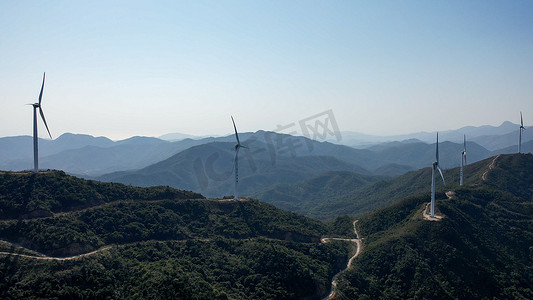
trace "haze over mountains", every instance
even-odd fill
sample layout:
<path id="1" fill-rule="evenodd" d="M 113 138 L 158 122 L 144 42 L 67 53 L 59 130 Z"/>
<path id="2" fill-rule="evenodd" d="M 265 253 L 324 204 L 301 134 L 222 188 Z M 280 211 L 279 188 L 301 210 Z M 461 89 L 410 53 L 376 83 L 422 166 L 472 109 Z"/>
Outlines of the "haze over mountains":
<path id="1" fill-rule="evenodd" d="M 61 169 L 70 173 L 94 175 L 121 170 L 136 169 L 157 162 L 198 143 L 193 140 L 187 140 L 176 144 L 156 138 L 146 137 L 135 137 L 115 142 L 103 137 L 96 138 L 88 135 L 80 135 L 67 133 L 54 140 L 39 139 L 40 166 L 44 169 Z M 0 138 L 0 152 L 1 156 L 0 169 L 9 170 L 19 170 L 30 169 L 33 159 L 32 137 L 28 136 Z"/>
<path id="2" fill-rule="evenodd" d="M 478 138 L 477 143 L 491 150 L 495 150 L 502 147 L 491 148 L 485 143 L 485 139 L 490 139 L 489 136 L 497 136 L 514 133 L 515 137 L 514 140 L 510 141 L 506 140 L 502 145 L 507 146 L 511 143 L 517 143 L 518 137 L 518 125 L 508 121 L 504 121 L 500 126 L 482 125 L 484 126 L 467 126 L 454 130 L 439 131 L 439 138 L 443 141 L 462 142 L 464 133 L 470 139 Z M 420 132 L 402 135 L 382 136 L 374 136 L 356 132 L 344 131 L 342 132 L 343 140 L 339 143 L 358 148 L 364 148 L 385 142 L 400 141 L 411 139 L 416 139 L 428 143 L 434 142 L 435 138 L 435 132 Z M 335 143 L 337 140 L 329 138 L 328 141 Z"/>
<path id="3" fill-rule="evenodd" d="M 234 136 L 194 139 L 188 138 L 173 142 L 147 137 L 134 137 L 119 141 L 112 141 L 104 137 L 94 137 L 87 135 L 64 134 L 55 140 L 40 140 L 40 165 L 42 169 L 59 169 L 70 173 L 107 181 L 113 181 L 142 186 L 165 185 L 200 192 L 208 196 L 230 195 L 233 191 L 231 174 L 233 157 Z M 362 175 L 394 176 L 429 166 L 434 159 L 434 133 L 422 133 L 393 137 L 379 137 L 385 139 L 399 139 L 391 142 L 384 142 L 360 149 L 302 137 L 271 132 L 260 131 L 253 133 L 241 133 L 241 141 L 251 148 L 242 150 L 243 158 L 240 175 L 243 195 L 258 193 L 280 183 L 296 183 L 332 171 L 347 171 Z M 468 163 L 472 163 L 496 154 L 516 152 L 517 134 L 518 125 L 505 122 L 499 126 L 464 127 L 458 130 L 439 133 L 442 168 L 448 169 L 459 165 L 462 144 L 445 140 L 461 141 L 463 133 L 467 134 Z M 0 170 L 21 170 L 30 169 L 32 165 L 32 142 L 29 136 L 0 138 Z M 533 151 L 533 131 L 525 130 L 523 137 L 524 152 Z M 351 143 L 355 134 L 344 133 L 341 143 Z"/>
<path id="4" fill-rule="evenodd" d="M 250 137 L 249 149 L 244 149 L 240 169 L 241 194 L 246 195 L 257 192 L 279 183 L 294 183 L 333 171 L 348 171 L 363 175 L 375 175 L 396 176 L 405 172 L 430 165 L 434 157 L 435 146 L 423 143 L 412 143 L 395 145 L 374 151 L 366 149 L 356 149 L 345 146 L 309 140 L 303 137 L 282 136 L 277 134 L 259 132 Z M 112 173 L 97 177 L 98 180 L 117 182 L 141 186 L 165 185 L 200 192 L 209 197 L 225 195 L 231 195 L 233 191 L 232 163 L 233 159 L 233 143 L 214 142 L 193 147 L 179 153 L 166 160 L 139 170 Z M 449 142 L 440 144 L 442 165 L 446 168 L 458 166 L 457 154 L 462 150 L 462 145 Z M 264 136 L 265 134 L 280 138 L 285 141 L 292 140 L 291 144 L 300 146 L 294 148 L 294 154 L 286 148 L 269 152 L 269 144 L 253 138 Z M 488 157 L 490 152 L 474 143 L 468 143 L 470 161 L 475 161 Z"/>

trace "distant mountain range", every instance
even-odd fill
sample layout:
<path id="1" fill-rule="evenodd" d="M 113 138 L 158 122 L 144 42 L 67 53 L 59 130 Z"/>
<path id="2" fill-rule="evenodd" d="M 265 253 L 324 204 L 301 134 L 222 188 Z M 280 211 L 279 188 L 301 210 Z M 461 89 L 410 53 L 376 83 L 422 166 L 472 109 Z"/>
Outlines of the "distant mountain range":
<path id="1" fill-rule="evenodd" d="M 54 140 L 40 140 L 40 169 L 58 169 L 81 176 L 144 186 L 165 185 L 205 193 L 208 197 L 233 194 L 232 176 L 228 175 L 232 170 L 234 136 L 193 139 L 188 138 L 173 142 L 151 137 L 134 137 L 119 141 L 113 141 L 107 138 L 66 133 Z M 279 183 L 294 183 L 334 171 L 349 171 L 364 175 L 375 175 L 396 176 L 430 165 L 434 159 L 434 133 L 422 133 L 394 137 L 408 139 L 384 142 L 362 149 L 273 132 L 258 131 L 254 133 L 240 133 L 241 140 L 251 147 L 241 152 L 241 178 L 243 195 L 251 195 Z M 517 125 L 505 121 L 501 126 L 466 127 L 459 130 L 438 133 L 440 138 L 441 164 L 444 169 L 459 166 L 463 132 L 467 133 L 468 162 L 474 162 L 499 153 L 516 153 Z M 0 138 L 0 170 L 20 170 L 31 169 L 33 164 L 31 136 Z M 526 129 L 523 138 L 523 151 L 532 151 L 533 131 Z M 343 142 L 350 142 L 350 134 L 344 134 Z M 491 151 L 479 144 L 484 144 L 493 149 L 500 146 L 506 146 Z M 212 170 L 205 170 L 208 162 L 213 163 Z M 445 139 L 459 140 L 459 143 L 450 142 Z"/>
<path id="2" fill-rule="evenodd" d="M 511 147 L 517 148 L 519 136 L 519 132 L 516 130 L 509 133 L 500 135 L 487 135 L 475 137 L 470 140 L 475 142 L 492 151 L 497 151 L 495 150 Z M 522 147 L 526 143 L 533 140 L 533 134 L 532 130 L 527 130 L 533 128 L 532 126 L 523 131 L 522 138 Z"/>
<path id="3" fill-rule="evenodd" d="M 435 159 L 435 144 L 428 144 L 415 140 L 387 143 L 365 149 L 357 149 L 341 145 L 315 141 L 302 137 L 260 131 L 253 134 L 249 133 L 243 134 L 241 139 L 247 147 L 240 154 L 240 191 L 242 195 L 253 195 L 261 198 L 268 189 L 277 184 L 293 184 L 334 171 L 347 171 L 367 176 L 397 176 L 409 171 L 430 166 Z M 234 149 L 233 142 L 214 142 L 198 145 L 185 150 L 163 161 L 138 170 L 116 172 L 96 177 L 97 180 L 109 181 L 142 186 L 165 185 L 202 193 L 209 197 L 233 194 L 234 179 L 232 174 Z M 463 148 L 462 143 L 443 142 L 439 144 L 441 166 L 446 170 L 460 165 L 460 154 Z M 499 153 L 491 152 L 475 143 L 467 141 L 468 162 L 473 163 Z M 524 143 L 524 149 L 529 149 L 528 143 Z M 297 210 L 300 214 L 306 212 Z"/>
<path id="4" fill-rule="evenodd" d="M 441 141 L 461 142 L 464 134 L 468 139 L 474 141 L 490 150 L 494 150 L 506 147 L 512 144 L 518 144 L 518 131 L 519 125 L 513 123 L 505 120 L 500 126 L 483 125 L 478 127 L 472 126 L 468 126 L 453 130 L 439 131 L 439 137 Z M 342 144 L 358 148 L 365 148 L 382 143 L 415 139 L 428 143 L 434 143 L 436 132 L 421 132 L 408 134 L 387 136 L 379 136 L 369 135 L 361 133 L 348 131 L 343 131 L 341 141 L 331 138 L 328 139 L 329 142 Z M 508 133 L 511 137 L 514 133 L 514 138 L 507 139 L 498 143 L 492 142 L 498 139 L 496 136 L 507 135 Z M 528 134 L 527 137 L 523 137 L 523 141 L 532 140 L 533 134 Z"/>
<path id="5" fill-rule="evenodd" d="M 292 152 L 288 148 L 268 150 L 270 146 L 260 139 L 269 133 L 262 132 L 248 137 L 242 136 L 243 144 L 249 146 L 240 153 L 239 173 L 241 192 L 244 195 L 271 185 L 283 182 L 294 182 L 315 176 L 328 171 L 341 170 L 350 171 L 363 174 L 372 174 L 368 170 L 354 163 L 350 163 L 346 158 L 350 156 L 357 156 L 358 150 L 344 146 L 314 142 L 301 137 L 283 136 L 284 141 L 294 140 L 290 143 L 301 145 Z M 163 161 L 136 171 L 127 171 L 108 174 L 97 177 L 98 180 L 118 182 L 140 186 L 167 185 L 187 190 L 199 191 L 208 196 L 233 195 L 233 171 L 234 143 L 220 142 L 212 142 L 187 149 Z M 331 147 L 336 148 L 340 155 L 322 155 Z M 305 145 L 306 141 L 315 148 L 311 150 Z"/>
<path id="6" fill-rule="evenodd" d="M 491 151 L 507 147 L 518 142 L 518 124 L 507 121 L 498 126 L 485 125 L 481 126 L 467 126 L 454 130 L 449 130 L 438 132 L 442 141 L 461 142 L 464 134 L 471 140 L 477 143 Z M 336 136 L 327 136 L 325 141 L 357 148 L 366 148 L 384 143 L 393 142 L 400 142 L 408 140 L 416 140 L 427 143 L 434 143 L 436 132 L 420 132 L 400 135 L 382 136 L 372 135 L 351 131 L 340 131 L 341 139 L 339 142 Z M 209 136 L 197 136 L 180 133 L 168 133 L 158 138 L 169 141 L 177 141 L 187 139 L 202 139 Z M 533 134 L 526 131 L 523 137 L 524 141 L 533 140 Z M 510 135 L 504 139 L 502 135 Z"/>
<path id="7" fill-rule="evenodd" d="M 191 139 L 185 140 L 178 143 L 173 143 L 156 138 L 144 137 L 135 137 L 115 142 L 103 137 L 96 138 L 91 136 L 66 133 L 54 140 L 39 139 L 40 169 L 59 169 L 71 173 L 87 175 L 97 175 L 122 170 L 137 169 L 158 162 L 192 146 L 202 143 Z M 24 170 L 31 169 L 33 164 L 33 154 L 32 137 L 28 136 L 0 138 L 0 169 L 7 170 Z"/>
<path id="8" fill-rule="evenodd" d="M 191 139 L 195 140 L 207 138 L 212 137 L 216 137 L 214 136 L 198 136 L 181 133 L 175 132 L 177 133 L 173 133 L 165 134 L 164 135 L 157 137 L 160 139 L 173 142 L 176 141 L 180 141 L 186 139 Z"/>

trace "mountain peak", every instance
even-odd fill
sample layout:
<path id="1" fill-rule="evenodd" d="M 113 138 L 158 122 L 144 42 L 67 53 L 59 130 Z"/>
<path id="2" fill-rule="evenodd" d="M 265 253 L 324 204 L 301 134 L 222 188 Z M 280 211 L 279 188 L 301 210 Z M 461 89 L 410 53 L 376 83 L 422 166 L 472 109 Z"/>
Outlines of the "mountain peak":
<path id="1" fill-rule="evenodd" d="M 134 136 L 129 138 L 114 142 L 117 144 L 152 144 L 163 143 L 168 142 L 161 139 L 153 137 L 139 136 Z"/>

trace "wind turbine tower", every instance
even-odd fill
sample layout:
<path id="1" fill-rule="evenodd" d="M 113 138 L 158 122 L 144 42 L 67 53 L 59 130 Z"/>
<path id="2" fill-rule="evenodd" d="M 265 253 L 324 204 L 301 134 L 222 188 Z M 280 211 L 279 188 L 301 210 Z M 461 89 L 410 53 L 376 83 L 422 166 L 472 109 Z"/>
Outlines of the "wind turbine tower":
<path id="1" fill-rule="evenodd" d="M 464 185 L 463 184 L 463 180 L 464 168 L 467 164 L 466 153 L 466 137 L 464 134 L 464 148 L 461 155 L 461 160 L 460 177 L 460 186 Z"/>
<path id="2" fill-rule="evenodd" d="M 445 181 L 439 163 L 438 141 L 438 134 L 437 132 L 436 153 L 436 161 L 433 163 L 432 168 L 432 179 L 431 194 L 431 198 L 430 215 L 433 219 L 435 216 L 435 180 L 436 170 L 438 170 L 440 174 L 444 184 L 445 184 Z"/>
<path id="3" fill-rule="evenodd" d="M 239 139 L 238 134 L 234 120 L 232 116 L 231 117 L 235 131 L 235 135 L 237 143 L 235 146 L 234 168 L 235 173 L 235 177 L 234 196 L 234 200 L 238 201 L 238 153 L 240 148 L 247 148 L 247 147 L 240 144 L 240 140 Z"/>
<path id="4" fill-rule="evenodd" d="M 38 100 L 38 103 L 28 104 L 33 106 L 33 137 L 34 159 L 34 173 L 37 173 L 39 169 L 38 164 L 38 140 L 37 119 L 37 109 L 38 109 L 41 117 L 48 132 L 51 139 L 52 139 L 49 129 L 47 125 L 43 111 L 41 105 L 44 86 L 45 80 L 45 72 L 43 75 L 43 80 L 41 89 Z"/>
<path id="5" fill-rule="evenodd" d="M 521 120 L 519 131 L 519 140 L 518 149 L 518 153 L 521 153 L 521 145 L 522 133 L 524 129 L 525 131 L 525 126 L 524 128 L 523 123 L 522 112 L 520 112 Z"/>

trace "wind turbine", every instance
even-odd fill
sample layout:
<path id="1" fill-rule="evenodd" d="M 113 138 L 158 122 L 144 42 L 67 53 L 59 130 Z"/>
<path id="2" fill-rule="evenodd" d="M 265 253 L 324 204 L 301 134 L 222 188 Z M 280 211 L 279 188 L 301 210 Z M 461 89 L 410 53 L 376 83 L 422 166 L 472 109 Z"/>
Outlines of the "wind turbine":
<path id="1" fill-rule="evenodd" d="M 522 133 L 524 129 L 525 131 L 525 126 L 524 128 L 523 123 L 522 112 L 520 112 L 521 120 L 521 121 L 519 136 L 518 153 L 521 153 L 521 143 Z"/>
<path id="2" fill-rule="evenodd" d="M 466 155 L 466 137 L 464 134 L 464 148 L 461 154 L 461 160 L 460 177 L 460 186 L 464 185 L 463 184 L 463 180 L 464 166 L 468 165 L 467 164 Z"/>
<path id="3" fill-rule="evenodd" d="M 43 75 L 43 80 L 41 89 L 38 100 L 38 103 L 28 104 L 33 106 L 33 137 L 34 159 L 34 173 L 38 173 L 38 141 L 37 120 L 37 109 L 38 109 L 41 117 L 48 132 L 51 139 L 52 139 L 52 137 L 46 122 L 44 114 L 41 105 L 42 98 L 45 80 L 45 72 Z"/>
<path id="4" fill-rule="evenodd" d="M 247 148 L 247 147 L 240 144 L 240 140 L 239 139 L 238 134 L 234 120 L 232 116 L 231 117 L 235 131 L 235 135 L 237 143 L 235 146 L 234 168 L 235 173 L 235 177 L 234 196 L 234 200 L 238 201 L 238 153 L 240 148 Z"/>
<path id="5" fill-rule="evenodd" d="M 445 181 L 443 175 L 443 174 L 439 165 L 439 161 L 438 142 L 438 131 L 437 133 L 436 154 L 436 161 L 433 163 L 432 168 L 432 178 L 431 197 L 430 216 L 434 218 L 435 216 L 435 176 L 436 170 L 438 170 L 440 174 L 444 184 L 445 186 Z"/>

